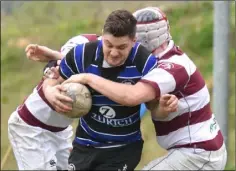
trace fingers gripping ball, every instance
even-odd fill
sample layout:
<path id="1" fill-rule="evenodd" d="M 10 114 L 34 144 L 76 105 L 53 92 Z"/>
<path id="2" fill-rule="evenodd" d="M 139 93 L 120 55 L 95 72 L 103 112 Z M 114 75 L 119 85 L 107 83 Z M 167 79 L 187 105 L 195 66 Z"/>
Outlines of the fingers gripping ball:
<path id="1" fill-rule="evenodd" d="M 66 91 L 62 93 L 73 99 L 72 107 L 72 111 L 71 112 L 66 114 L 68 117 L 73 118 L 78 118 L 83 116 L 87 114 L 90 110 L 92 105 L 92 101 L 91 94 L 87 87 L 85 85 L 77 83 L 68 83 L 63 85 Z"/>

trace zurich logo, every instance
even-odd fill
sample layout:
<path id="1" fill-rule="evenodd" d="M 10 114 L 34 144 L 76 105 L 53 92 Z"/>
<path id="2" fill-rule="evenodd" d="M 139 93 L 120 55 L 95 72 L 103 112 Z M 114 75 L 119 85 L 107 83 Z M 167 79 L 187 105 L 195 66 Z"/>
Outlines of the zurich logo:
<path id="1" fill-rule="evenodd" d="M 116 115 L 115 111 L 113 111 L 115 110 L 108 106 L 103 106 L 99 108 L 99 111 L 104 117 L 109 118 L 114 118 Z"/>

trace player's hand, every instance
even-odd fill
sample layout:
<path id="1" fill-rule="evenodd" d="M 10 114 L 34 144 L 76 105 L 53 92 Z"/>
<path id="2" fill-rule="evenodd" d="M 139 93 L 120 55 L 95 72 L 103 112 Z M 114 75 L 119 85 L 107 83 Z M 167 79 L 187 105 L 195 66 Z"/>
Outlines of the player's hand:
<path id="1" fill-rule="evenodd" d="M 41 46 L 36 44 L 30 44 L 26 47 L 25 51 L 27 58 L 34 61 L 43 62 L 47 62 L 51 60 L 55 60 L 55 58 L 52 53 L 52 50 L 45 46 Z"/>
<path id="2" fill-rule="evenodd" d="M 79 74 L 73 75 L 72 76 L 63 82 L 63 84 L 70 83 L 74 83 L 87 84 L 87 78 L 89 74 L 83 73 Z"/>
<path id="3" fill-rule="evenodd" d="M 57 112 L 62 113 L 67 113 L 72 111 L 72 104 L 73 100 L 69 97 L 65 95 L 64 96 L 61 92 L 65 91 L 62 86 L 63 85 L 57 85 L 52 87 L 50 86 L 46 87 L 44 91 L 45 96 L 46 98 L 49 102 L 54 108 Z"/>
<path id="4" fill-rule="evenodd" d="M 159 103 L 159 107 L 164 111 L 169 113 L 172 112 L 176 112 L 178 108 L 178 99 L 175 95 L 169 94 L 164 94 L 166 95 L 162 95 L 160 98 Z"/>

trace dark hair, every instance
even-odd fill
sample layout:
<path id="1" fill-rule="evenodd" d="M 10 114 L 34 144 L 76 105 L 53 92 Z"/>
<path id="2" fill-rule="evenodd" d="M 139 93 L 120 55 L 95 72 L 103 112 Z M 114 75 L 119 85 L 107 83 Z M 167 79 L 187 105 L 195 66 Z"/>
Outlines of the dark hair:
<path id="1" fill-rule="evenodd" d="M 130 38 L 134 38 L 136 33 L 136 27 L 137 21 L 133 15 L 129 11 L 125 10 L 116 10 L 112 12 L 107 18 L 104 25 L 103 30 L 104 33 L 109 33 L 116 37 L 129 36 Z"/>

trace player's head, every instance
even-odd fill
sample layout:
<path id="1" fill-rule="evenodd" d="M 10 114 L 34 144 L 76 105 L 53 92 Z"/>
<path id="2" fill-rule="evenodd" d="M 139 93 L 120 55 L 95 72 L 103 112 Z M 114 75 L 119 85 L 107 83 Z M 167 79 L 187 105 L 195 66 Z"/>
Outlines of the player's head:
<path id="1" fill-rule="evenodd" d="M 127 58 L 133 46 L 136 41 L 135 34 L 136 36 L 136 27 L 137 21 L 133 15 L 129 11 L 125 10 L 116 10 L 111 13 L 107 18 L 104 25 L 103 30 L 102 40 L 103 44 L 103 48 L 104 58 L 109 65 L 114 66 L 118 66 L 123 64 Z"/>
<path id="2" fill-rule="evenodd" d="M 155 7 L 147 7 L 134 12 L 133 14 L 137 20 L 137 29 L 136 33 L 137 41 L 138 41 L 143 45 L 150 51 L 153 52 L 171 39 L 169 23 L 165 14 L 159 8 Z"/>

